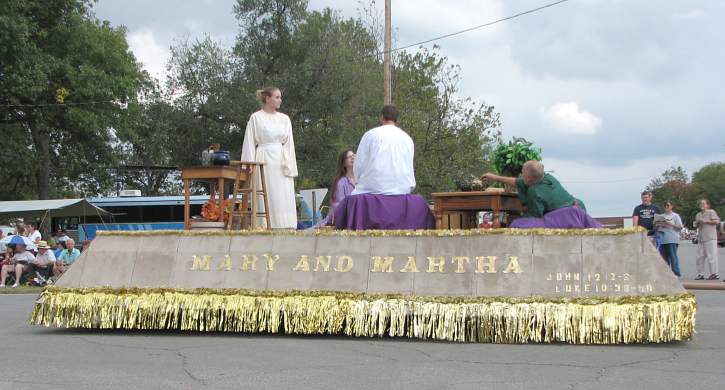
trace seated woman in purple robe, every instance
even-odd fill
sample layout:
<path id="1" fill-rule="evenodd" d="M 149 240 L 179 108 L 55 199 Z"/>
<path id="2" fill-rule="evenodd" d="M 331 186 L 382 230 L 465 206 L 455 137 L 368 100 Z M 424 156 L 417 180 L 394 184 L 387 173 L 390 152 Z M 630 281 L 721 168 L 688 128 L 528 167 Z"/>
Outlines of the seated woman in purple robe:
<path id="1" fill-rule="evenodd" d="M 516 186 L 518 198 L 527 209 L 524 217 L 515 219 L 509 227 L 516 228 L 602 228 L 601 224 L 586 213 L 585 205 L 582 201 L 575 198 L 564 189 L 555 177 L 549 174 L 545 173 L 543 164 L 538 161 L 528 161 L 523 165 L 522 174 L 518 177 L 504 177 L 489 173 L 484 174 L 481 179 L 488 181 L 495 181 Z"/>
<path id="2" fill-rule="evenodd" d="M 354 150 L 346 149 L 339 155 L 337 163 L 336 172 L 331 189 L 330 205 L 329 212 L 326 217 L 317 223 L 314 227 L 317 228 L 329 225 L 334 225 L 334 211 L 341 201 L 352 193 L 356 185 L 357 181 L 354 174 L 353 166 L 355 158 Z"/>

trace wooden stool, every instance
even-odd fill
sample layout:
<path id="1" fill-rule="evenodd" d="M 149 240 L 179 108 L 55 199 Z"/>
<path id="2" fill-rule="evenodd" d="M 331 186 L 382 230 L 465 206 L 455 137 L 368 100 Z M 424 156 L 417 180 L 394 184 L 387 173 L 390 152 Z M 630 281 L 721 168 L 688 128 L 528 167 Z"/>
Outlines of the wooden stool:
<path id="1" fill-rule="evenodd" d="M 266 182 L 263 163 L 238 161 L 231 161 L 230 165 L 235 166 L 237 170 L 237 178 L 234 182 L 234 187 L 232 197 L 232 213 L 234 213 L 234 209 L 238 207 L 238 211 L 241 216 L 241 225 L 242 229 L 248 228 L 247 217 L 250 217 L 250 229 L 256 229 L 257 225 L 256 217 L 264 217 L 266 222 L 267 229 L 271 229 L 271 225 L 266 188 Z M 262 196 L 264 205 L 264 211 L 258 211 L 257 198 L 258 194 Z M 247 173 L 248 180 L 245 181 L 240 189 L 240 181 L 243 172 Z M 257 172 L 260 176 L 261 189 L 258 188 L 255 172 Z M 227 230 L 231 229 L 231 217 L 227 225 Z M 251 213 L 246 210 L 251 202 Z M 237 195 L 241 193 L 241 198 L 239 202 L 237 200 Z"/>

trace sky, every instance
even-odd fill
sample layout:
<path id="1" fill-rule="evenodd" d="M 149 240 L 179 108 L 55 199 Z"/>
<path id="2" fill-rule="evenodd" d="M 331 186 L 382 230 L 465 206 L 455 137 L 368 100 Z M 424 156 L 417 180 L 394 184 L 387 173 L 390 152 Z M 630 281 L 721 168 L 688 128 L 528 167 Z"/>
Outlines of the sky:
<path id="1" fill-rule="evenodd" d="M 709 162 L 725 161 L 725 87 L 723 39 L 725 27 L 718 19 L 725 11 L 725 2 L 718 0 L 572 0 L 531 14 L 434 42 L 451 63 L 461 65 L 460 94 L 495 106 L 502 118 L 503 138 L 524 137 L 543 148 L 544 166 L 575 196 L 584 200 L 593 216 L 626 216 L 639 201 L 639 194 L 651 180 L 671 166 L 682 166 L 690 174 Z M 231 47 L 239 30 L 232 11 L 234 0 L 99 0 L 93 9 L 97 17 L 128 28 L 128 43 L 139 61 L 153 75 L 163 80 L 170 47 L 177 42 L 207 35 Z M 392 0 L 393 47 L 402 46 L 490 22 L 553 2 L 549 0 Z M 357 17 L 361 8 L 358 0 L 310 0 L 309 9 L 318 10 L 328 7 L 338 10 L 343 17 Z M 378 0 L 374 6 L 382 16 L 383 0 Z"/>

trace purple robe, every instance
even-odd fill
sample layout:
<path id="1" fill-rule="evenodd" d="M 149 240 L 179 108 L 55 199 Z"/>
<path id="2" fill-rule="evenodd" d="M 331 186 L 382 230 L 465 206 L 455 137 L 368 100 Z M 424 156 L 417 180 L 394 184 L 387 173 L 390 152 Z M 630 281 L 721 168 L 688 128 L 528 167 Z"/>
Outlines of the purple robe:
<path id="1" fill-rule="evenodd" d="M 317 228 L 329 225 L 334 225 L 334 210 L 345 198 L 351 194 L 355 187 L 355 186 L 352 182 L 348 177 L 344 176 L 337 181 L 336 187 L 334 191 L 334 200 L 330 206 L 329 212 L 326 217 L 319 221 L 314 227 Z"/>
<path id="2" fill-rule="evenodd" d="M 383 195 L 366 193 L 347 196 L 335 209 L 335 225 L 337 229 L 358 230 L 369 230 L 374 229 L 395 230 L 435 229 L 435 219 L 425 199 L 418 195 L 409 194 L 405 195 Z"/>
<path id="3" fill-rule="evenodd" d="M 594 219 L 578 206 L 568 206 L 546 213 L 541 218 L 531 217 L 524 217 L 515 219 L 510 226 L 512 228 L 546 228 L 569 229 L 600 228 L 604 227 L 599 222 Z"/>

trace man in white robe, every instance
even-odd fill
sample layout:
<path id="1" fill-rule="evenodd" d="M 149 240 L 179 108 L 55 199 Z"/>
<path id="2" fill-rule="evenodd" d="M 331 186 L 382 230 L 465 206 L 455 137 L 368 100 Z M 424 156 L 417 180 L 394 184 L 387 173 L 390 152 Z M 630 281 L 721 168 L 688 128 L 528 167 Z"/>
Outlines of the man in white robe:
<path id="1" fill-rule="evenodd" d="M 371 129 L 364 134 L 357 149 L 354 165 L 354 171 L 357 177 L 357 184 L 351 195 L 362 194 L 399 195 L 410 194 L 416 184 L 414 172 L 414 143 L 410 136 L 397 126 L 399 115 L 397 108 L 391 105 L 385 105 L 381 113 L 381 126 Z"/>

